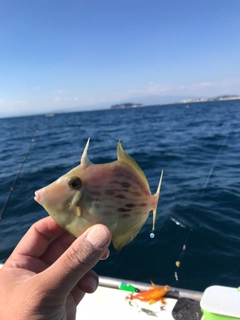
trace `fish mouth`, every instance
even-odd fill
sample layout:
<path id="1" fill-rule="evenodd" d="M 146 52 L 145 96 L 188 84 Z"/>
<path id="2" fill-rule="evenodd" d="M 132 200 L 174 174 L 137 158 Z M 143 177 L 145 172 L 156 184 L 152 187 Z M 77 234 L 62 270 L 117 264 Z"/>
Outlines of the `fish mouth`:
<path id="1" fill-rule="evenodd" d="M 37 191 L 35 191 L 35 195 L 34 200 L 39 203 L 40 203 L 40 197 L 41 199 L 39 190 Z"/>

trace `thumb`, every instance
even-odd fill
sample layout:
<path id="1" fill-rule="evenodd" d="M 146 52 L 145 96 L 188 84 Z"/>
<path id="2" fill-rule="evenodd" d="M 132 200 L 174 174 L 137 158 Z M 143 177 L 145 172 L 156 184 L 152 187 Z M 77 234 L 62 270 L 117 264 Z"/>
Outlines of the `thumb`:
<path id="1" fill-rule="evenodd" d="M 67 296 L 85 274 L 98 262 L 110 243 L 111 239 L 111 234 L 106 226 L 99 224 L 93 226 L 86 231 L 78 238 L 71 245 L 58 260 L 41 274 L 45 278 L 43 282 L 46 290 L 57 293 L 58 295 Z"/>

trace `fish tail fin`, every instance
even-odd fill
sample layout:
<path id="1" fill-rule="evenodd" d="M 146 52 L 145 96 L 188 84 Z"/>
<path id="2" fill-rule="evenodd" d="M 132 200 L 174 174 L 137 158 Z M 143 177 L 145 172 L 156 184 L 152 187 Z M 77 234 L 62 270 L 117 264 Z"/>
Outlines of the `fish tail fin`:
<path id="1" fill-rule="evenodd" d="M 159 182 L 157 190 L 155 194 L 155 195 L 157 198 L 156 206 L 153 210 L 153 217 L 152 230 L 154 231 L 155 228 L 156 216 L 158 201 L 160 196 L 160 192 L 162 181 L 163 174 L 163 170 L 162 169 Z"/>

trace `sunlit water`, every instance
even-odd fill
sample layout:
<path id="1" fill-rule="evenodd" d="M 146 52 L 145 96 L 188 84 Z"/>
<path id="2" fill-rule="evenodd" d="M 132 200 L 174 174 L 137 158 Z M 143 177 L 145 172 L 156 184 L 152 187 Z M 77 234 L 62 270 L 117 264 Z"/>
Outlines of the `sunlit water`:
<path id="1" fill-rule="evenodd" d="M 147 176 L 152 192 L 156 191 L 161 171 L 164 170 L 161 192 L 154 234 L 151 235 L 152 214 L 135 240 L 125 247 L 118 254 L 111 245 L 111 256 L 105 261 L 101 261 L 95 268 L 100 275 L 147 282 L 151 280 L 157 283 L 197 290 L 201 290 L 212 284 L 239 286 L 240 280 L 240 157 L 240 101 L 215 102 L 184 105 L 161 106 L 120 110 L 110 110 L 62 114 L 51 117 L 39 116 L 0 119 L 0 205 L 3 206 L 8 196 L 10 188 L 23 162 L 25 162 L 0 224 L 0 261 L 4 262 L 22 236 L 32 223 L 47 215 L 43 208 L 33 200 L 34 191 L 48 184 L 78 164 L 87 139 L 90 136 L 89 158 L 95 163 L 109 162 L 116 159 L 116 141 L 121 140 L 124 149 L 136 160 Z M 28 154 L 27 153 L 33 137 L 37 131 L 37 135 Z M 175 266 L 178 260 L 181 267 Z"/>

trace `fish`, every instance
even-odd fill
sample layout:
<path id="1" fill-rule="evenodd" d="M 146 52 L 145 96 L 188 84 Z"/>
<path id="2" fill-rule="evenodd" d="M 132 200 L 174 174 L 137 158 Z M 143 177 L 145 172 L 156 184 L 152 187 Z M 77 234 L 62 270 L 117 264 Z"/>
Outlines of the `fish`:
<path id="1" fill-rule="evenodd" d="M 89 137 L 81 157 L 80 164 L 47 186 L 35 192 L 35 201 L 42 205 L 55 222 L 69 233 L 76 237 L 80 236 L 85 230 L 94 225 L 99 223 L 107 226 L 111 232 L 112 236 L 112 243 L 115 249 L 119 251 L 135 238 L 146 221 L 151 210 L 153 215 L 152 231 L 155 227 L 156 213 L 162 180 L 163 170 L 161 173 L 160 179 L 156 193 L 152 196 L 146 176 L 135 160 L 124 151 L 120 140 L 117 146 L 117 160 L 109 163 L 101 164 L 94 164 L 88 159 Z"/>
<path id="2" fill-rule="evenodd" d="M 152 288 L 135 294 L 131 294 L 126 297 L 126 299 L 132 300 L 137 299 L 144 302 L 148 302 L 150 305 L 155 303 L 159 301 L 163 304 L 167 303 L 166 302 L 164 297 L 167 292 L 171 289 L 170 286 L 167 285 L 163 286 L 157 286 L 151 281 Z"/>

